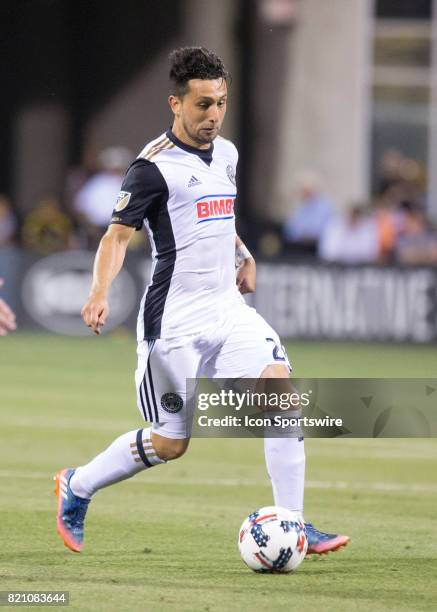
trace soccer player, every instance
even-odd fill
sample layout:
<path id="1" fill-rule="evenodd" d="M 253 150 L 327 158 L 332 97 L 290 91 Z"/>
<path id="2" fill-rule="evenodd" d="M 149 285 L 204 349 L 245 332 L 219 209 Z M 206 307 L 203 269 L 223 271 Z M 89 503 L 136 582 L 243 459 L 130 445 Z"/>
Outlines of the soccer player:
<path id="1" fill-rule="evenodd" d="M 145 146 L 126 173 L 108 229 L 97 250 L 90 295 L 81 312 L 85 323 L 99 335 L 109 313 L 107 298 L 110 286 L 122 266 L 127 246 L 135 231 L 146 226 L 152 247 L 153 264 L 152 277 L 141 301 L 138 319 L 138 366 L 135 374 L 138 406 L 143 417 L 151 426 L 125 433 L 87 464 L 75 469 L 62 469 L 56 476 L 58 503 L 57 525 L 60 536 L 70 549 L 79 552 L 83 546 L 84 519 L 91 498 L 99 490 L 181 456 L 188 448 L 190 425 L 187 404 L 186 379 L 204 376 L 215 378 L 289 379 L 289 368 L 278 335 L 256 311 L 246 305 L 241 294 L 255 290 L 256 264 L 250 253 L 236 234 L 234 212 L 236 181 L 237 150 L 233 144 L 219 136 L 226 110 L 228 73 L 218 55 L 204 48 L 188 47 L 175 50 L 170 56 L 172 90 L 168 100 L 174 116 L 173 127 Z M 275 504 L 302 513 L 303 505 L 305 459 L 303 439 L 295 437 L 265 438 L 265 458 L 273 489 Z M 350 540 L 347 536 L 323 533 L 306 523 L 310 553 L 321 553 L 338 549 Z M 235 257 L 243 261 L 235 275 Z"/>
<path id="2" fill-rule="evenodd" d="M 14 331 L 16 328 L 15 314 L 4 300 L 0 298 L 0 336 L 6 336 L 9 331 Z M 0 288 L 3 284 L 3 279 L 0 278 Z"/>

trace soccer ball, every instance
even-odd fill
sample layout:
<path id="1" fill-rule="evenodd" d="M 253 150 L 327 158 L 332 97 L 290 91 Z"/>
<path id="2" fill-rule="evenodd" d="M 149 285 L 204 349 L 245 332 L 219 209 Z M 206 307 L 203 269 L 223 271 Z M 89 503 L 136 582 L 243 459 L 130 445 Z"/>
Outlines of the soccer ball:
<path id="1" fill-rule="evenodd" d="M 240 529 L 238 539 L 238 547 L 242 558 L 249 568 L 257 572 L 273 573 L 280 572 L 287 573 L 295 571 L 305 557 L 308 544 L 303 520 L 299 514 L 277 506 L 268 506 L 254 512 L 245 519 Z"/>

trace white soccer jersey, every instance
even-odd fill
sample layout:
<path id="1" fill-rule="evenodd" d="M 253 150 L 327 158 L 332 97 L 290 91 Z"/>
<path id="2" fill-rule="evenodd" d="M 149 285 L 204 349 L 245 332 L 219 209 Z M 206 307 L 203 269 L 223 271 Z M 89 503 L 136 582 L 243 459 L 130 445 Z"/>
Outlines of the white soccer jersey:
<path id="1" fill-rule="evenodd" d="M 236 194 L 235 174 L 238 156 L 235 145 L 219 136 L 206 151 L 181 143 L 170 130 L 146 146 L 127 172 L 110 223 L 123 224 L 140 229 L 144 224 L 147 229 L 152 247 L 153 262 L 151 279 L 142 299 L 138 318 L 137 333 L 139 340 L 176 337 L 200 332 L 216 324 L 237 303 L 243 301 L 235 283 L 235 241 L 236 235 L 234 209 Z"/>

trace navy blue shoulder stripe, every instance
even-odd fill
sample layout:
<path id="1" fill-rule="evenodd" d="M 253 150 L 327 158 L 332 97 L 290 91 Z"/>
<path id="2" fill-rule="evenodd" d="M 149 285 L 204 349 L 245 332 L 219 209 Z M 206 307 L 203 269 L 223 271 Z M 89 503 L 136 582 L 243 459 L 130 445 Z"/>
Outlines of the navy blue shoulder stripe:
<path id="1" fill-rule="evenodd" d="M 156 248 L 156 263 L 151 283 L 148 289 L 144 305 L 143 319 L 144 323 L 144 339 L 160 339 L 162 318 L 176 260 L 176 245 L 170 215 L 168 209 L 168 199 L 169 195 L 168 188 L 164 178 L 162 177 L 166 188 L 161 191 L 161 197 L 155 201 L 148 211 L 147 218 Z"/>

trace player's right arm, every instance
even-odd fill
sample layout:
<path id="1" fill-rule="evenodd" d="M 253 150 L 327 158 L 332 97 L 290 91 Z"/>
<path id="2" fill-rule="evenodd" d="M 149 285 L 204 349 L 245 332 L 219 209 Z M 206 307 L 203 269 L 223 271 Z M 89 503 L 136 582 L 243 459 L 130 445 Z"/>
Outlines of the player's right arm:
<path id="1" fill-rule="evenodd" d="M 119 272 L 123 264 L 127 247 L 130 240 L 135 231 L 135 228 L 123 225 L 115 224 L 111 224 L 100 242 L 96 255 L 93 272 L 93 279 L 89 297 L 82 309 L 81 313 L 84 321 L 96 334 L 99 334 L 106 321 L 109 312 L 108 299 L 108 295 L 111 284 Z"/>
<path id="2" fill-rule="evenodd" d="M 94 263 L 93 280 L 89 297 L 82 310 L 82 316 L 85 322 L 98 335 L 108 316 L 108 295 L 111 284 L 122 267 L 128 244 L 135 231 L 141 230 L 150 209 L 156 210 L 161 204 L 166 204 L 168 197 L 168 189 L 162 175 L 154 163 L 138 157 L 129 168 L 125 176 L 112 216 L 108 230 L 101 240 Z"/>

